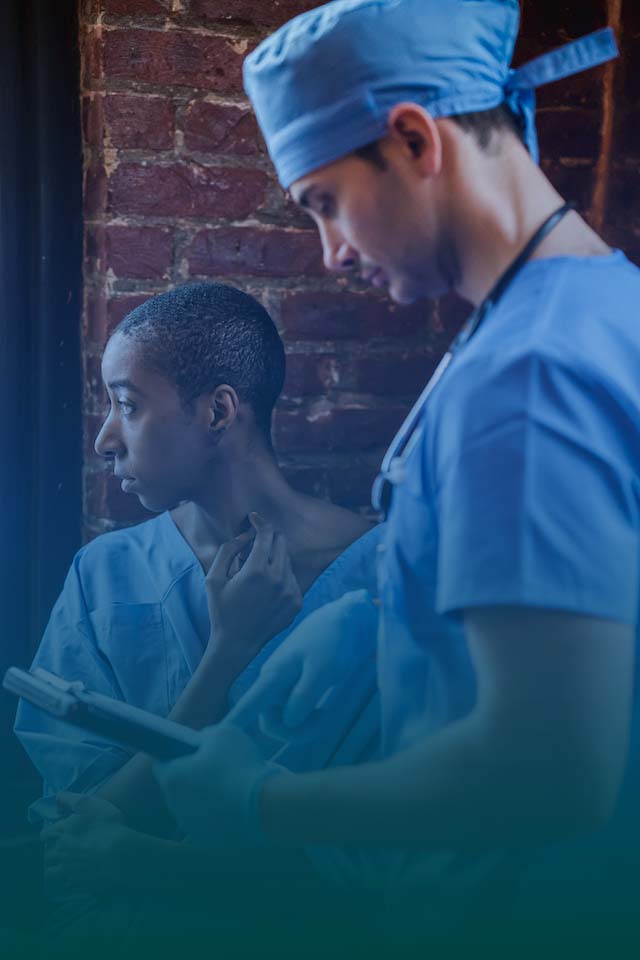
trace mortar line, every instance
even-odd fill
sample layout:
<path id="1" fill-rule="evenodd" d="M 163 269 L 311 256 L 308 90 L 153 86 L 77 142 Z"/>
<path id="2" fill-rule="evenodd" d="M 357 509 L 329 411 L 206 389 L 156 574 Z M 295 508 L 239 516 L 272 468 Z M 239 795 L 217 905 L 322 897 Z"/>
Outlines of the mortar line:
<path id="1" fill-rule="evenodd" d="M 618 61 L 614 60 L 606 64 L 603 80 L 603 99 L 600 154 L 596 166 L 596 176 L 591 205 L 591 222 L 596 232 L 601 232 L 605 224 L 606 208 L 611 169 L 611 158 L 614 134 L 615 107 L 614 84 Z M 607 0 L 608 22 L 620 39 L 622 19 L 622 0 Z"/>

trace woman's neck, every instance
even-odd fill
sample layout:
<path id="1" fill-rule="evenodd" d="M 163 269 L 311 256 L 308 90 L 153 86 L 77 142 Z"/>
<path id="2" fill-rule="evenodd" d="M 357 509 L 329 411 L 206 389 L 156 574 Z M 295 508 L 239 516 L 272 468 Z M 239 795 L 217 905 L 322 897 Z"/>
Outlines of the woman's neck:
<path id="1" fill-rule="evenodd" d="M 371 527 L 371 522 L 360 516 L 330 503 L 298 492 L 291 488 L 274 460 L 260 458 L 235 469 L 227 466 L 215 478 L 202 496 L 196 501 L 185 502 L 171 512 L 172 518 L 182 535 L 198 558 L 204 570 L 208 570 L 220 545 L 249 528 L 248 514 L 255 511 L 285 535 L 293 568 L 304 593 L 318 575 L 345 549 Z"/>
<path id="2" fill-rule="evenodd" d="M 206 567 L 221 544 L 230 540 L 249 527 L 248 514 L 255 511 L 289 537 L 296 522 L 296 503 L 297 495 L 287 483 L 275 461 L 266 455 L 241 463 L 220 465 L 196 499 L 182 503 L 171 512 L 174 523 Z"/>

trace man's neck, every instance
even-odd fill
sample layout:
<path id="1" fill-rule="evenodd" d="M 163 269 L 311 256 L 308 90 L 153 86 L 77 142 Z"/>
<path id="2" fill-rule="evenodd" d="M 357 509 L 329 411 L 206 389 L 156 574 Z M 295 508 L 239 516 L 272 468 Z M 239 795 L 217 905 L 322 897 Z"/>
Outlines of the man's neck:
<path id="1" fill-rule="evenodd" d="M 481 158 L 479 171 L 475 165 L 474 174 L 465 176 L 462 166 L 461 182 L 452 196 L 456 197 L 454 215 L 456 244 L 462 269 L 462 276 L 457 292 L 476 306 L 480 304 L 546 219 L 562 206 L 564 201 L 518 143 L 505 144 L 502 156 Z M 572 212 L 544 239 L 530 259 L 543 259 L 562 256 L 603 256 L 611 250 L 577 213 Z"/>

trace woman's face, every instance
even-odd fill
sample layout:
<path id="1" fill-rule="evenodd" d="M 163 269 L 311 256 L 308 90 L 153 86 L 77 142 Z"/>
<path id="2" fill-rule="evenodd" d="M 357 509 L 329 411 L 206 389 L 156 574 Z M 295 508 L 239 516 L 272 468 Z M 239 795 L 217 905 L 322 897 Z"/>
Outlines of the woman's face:
<path id="1" fill-rule="evenodd" d="M 202 417 L 185 411 L 176 387 L 163 376 L 144 367 L 139 360 L 140 349 L 132 339 L 116 333 L 108 343 L 102 360 L 102 376 L 109 400 L 108 414 L 95 441 L 96 453 L 114 462 L 114 474 L 121 480 L 123 491 L 137 495 L 144 508 L 158 513 L 171 508 L 182 501 L 196 499 L 205 474 L 207 451 L 207 430 Z"/>

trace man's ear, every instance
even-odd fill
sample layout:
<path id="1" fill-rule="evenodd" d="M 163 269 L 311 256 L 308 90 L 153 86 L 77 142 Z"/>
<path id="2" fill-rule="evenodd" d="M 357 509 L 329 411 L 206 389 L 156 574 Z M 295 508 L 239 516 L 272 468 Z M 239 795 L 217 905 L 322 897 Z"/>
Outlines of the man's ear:
<path id="1" fill-rule="evenodd" d="M 394 106 L 388 115 L 388 134 L 393 142 L 397 143 L 420 174 L 425 177 L 437 176 L 441 172 L 442 162 L 442 142 L 438 126 L 430 113 L 415 103 L 401 103 Z"/>
<path id="2" fill-rule="evenodd" d="M 210 394 L 208 407 L 209 413 L 209 429 L 220 436 L 224 431 L 230 427 L 237 417 L 240 402 L 236 392 L 232 387 L 226 384 L 221 384 Z"/>

